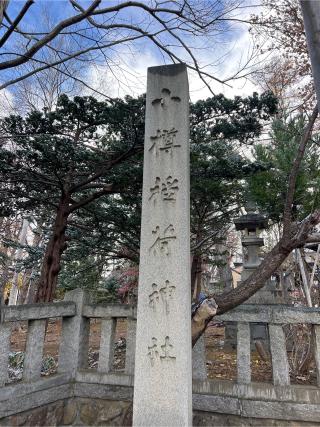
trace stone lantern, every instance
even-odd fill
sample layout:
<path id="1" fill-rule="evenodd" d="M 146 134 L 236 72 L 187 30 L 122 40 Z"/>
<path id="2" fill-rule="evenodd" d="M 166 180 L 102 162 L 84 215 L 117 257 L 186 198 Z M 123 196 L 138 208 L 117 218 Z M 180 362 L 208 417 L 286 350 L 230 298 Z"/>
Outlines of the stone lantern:
<path id="1" fill-rule="evenodd" d="M 241 241 L 242 245 L 246 252 L 246 256 L 244 256 L 243 269 L 241 275 L 241 281 L 245 281 L 260 264 L 261 260 L 259 254 L 259 250 L 264 244 L 264 239 L 258 236 L 267 226 L 267 218 L 261 214 L 256 212 L 256 208 L 254 204 L 250 202 L 245 207 L 247 213 L 234 220 L 236 230 L 242 233 Z M 247 300 L 244 304 L 278 304 L 283 302 L 281 294 L 277 288 L 275 283 L 270 278 L 266 283 L 263 288 L 256 292 L 252 297 Z M 267 344 L 268 336 L 266 325 L 262 323 L 251 323 L 251 338 L 252 348 L 254 348 L 254 343 L 259 340 Z M 226 322 L 225 337 L 225 346 L 235 348 L 236 344 L 236 325 L 232 322 Z"/>
<path id="2" fill-rule="evenodd" d="M 234 220 L 235 226 L 237 231 L 241 231 L 242 235 L 241 241 L 243 248 L 245 248 L 247 252 L 246 257 L 244 257 L 243 270 L 241 274 L 241 281 L 246 280 L 256 268 L 260 265 L 261 261 L 259 254 L 259 248 L 264 245 L 264 239 L 259 236 L 260 232 L 264 230 L 267 226 L 267 218 L 261 214 L 256 212 L 256 206 L 252 203 L 248 203 L 246 206 L 246 214 Z M 251 297 L 245 304 L 277 304 L 282 302 L 282 299 L 278 289 L 273 281 L 270 278 L 266 283 L 264 287 Z"/>

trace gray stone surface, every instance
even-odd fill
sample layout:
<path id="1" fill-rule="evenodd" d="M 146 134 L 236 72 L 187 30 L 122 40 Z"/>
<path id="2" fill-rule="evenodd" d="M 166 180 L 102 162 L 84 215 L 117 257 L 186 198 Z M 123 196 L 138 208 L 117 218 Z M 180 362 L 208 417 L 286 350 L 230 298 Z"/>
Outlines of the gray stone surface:
<path id="1" fill-rule="evenodd" d="M 42 361 L 44 341 L 46 325 L 46 320 L 30 320 L 28 324 L 26 347 L 24 362 L 23 375 L 24 380 L 28 381 L 33 380 L 40 378 L 41 372 Z"/>
<path id="2" fill-rule="evenodd" d="M 147 89 L 142 218 L 138 304 L 135 379 L 133 422 L 135 426 L 158 426 L 171 425 L 174 420 L 176 426 L 192 425 L 191 412 L 192 365 L 191 354 L 190 272 L 189 177 L 189 96 L 186 66 L 181 64 L 149 68 Z"/>
<path id="3" fill-rule="evenodd" d="M 313 326 L 314 342 L 314 357 L 316 366 L 317 376 L 317 384 L 320 388 L 320 327 L 319 325 L 315 325 Z"/>
<path id="4" fill-rule="evenodd" d="M 69 425 L 80 426 L 86 426 L 90 425 L 99 426 L 132 426 L 132 403 L 126 400 L 88 397 L 74 397 L 72 398 L 66 398 L 31 409 L 0 419 L 0 426 L 6 427 L 9 426 L 65 426 Z M 269 406 L 263 404 L 261 410 L 258 406 L 258 411 L 254 417 L 246 417 L 239 415 L 224 414 L 219 412 L 209 411 L 194 410 L 193 415 L 193 426 L 229 426 L 246 427 L 250 426 L 255 427 L 314 427 L 320 425 L 318 421 L 291 420 L 277 419 L 272 416 L 281 416 L 281 409 L 275 407 L 276 413 L 269 412 L 268 418 L 258 418 L 258 414 L 261 412 L 271 411 Z M 250 414 L 255 408 L 255 402 L 250 410 Z M 285 411 L 290 410 L 290 404 Z M 302 413 L 306 411 L 303 408 Z M 308 417 L 312 417 L 312 413 Z"/>
<path id="5" fill-rule="evenodd" d="M 67 293 L 65 296 L 65 300 L 74 301 L 76 304 L 76 312 L 75 316 L 68 318 L 63 318 L 61 340 L 59 354 L 59 361 L 58 372 L 67 372 L 74 376 L 75 376 L 77 370 L 86 367 L 88 362 L 88 353 L 89 337 L 90 323 L 89 319 L 82 316 L 83 306 L 89 302 L 89 297 L 82 289 L 77 289 Z"/>
<path id="6" fill-rule="evenodd" d="M 320 422 L 320 405 L 303 404 L 288 402 L 280 402 L 282 403 L 272 402 L 255 401 L 241 400 L 241 415 L 245 417 L 270 418 L 271 413 L 274 419 L 314 421 Z"/>
<path id="7" fill-rule="evenodd" d="M 62 302 L 49 303 L 33 304 L 24 305 L 16 306 L 7 306 L 3 308 L 3 320 L 6 322 L 12 321 L 35 320 L 51 318 L 73 316 L 76 310 L 74 302 Z"/>
<path id="8" fill-rule="evenodd" d="M 192 376 L 194 380 L 206 380 L 207 378 L 206 359 L 206 355 L 205 342 L 204 335 L 202 335 L 198 340 L 192 350 Z"/>
<path id="9" fill-rule="evenodd" d="M 11 325 L 10 323 L 1 323 L 0 321 L 0 387 L 5 384 L 8 379 L 8 363 L 10 348 Z"/>
<path id="10" fill-rule="evenodd" d="M 120 304 L 98 305 L 94 305 L 86 304 L 83 308 L 82 312 L 84 317 L 93 318 L 103 318 L 112 317 L 116 318 L 123 317 L 129 317 L 136 318 L 136 307 L 134 306 Z"/>
<path id="11" fill-rule="evenodd" d="M 286 348 L 286 344 L 285 337 L 283 329 L 281 325 L 269 324 L 270 346 L 272 362 L 273 382 L 276 385 L 282 385 L 282 386 L 290 384 L 289 367 Z"/>
<path id="12" fill-rule="evenodd" d="M 98 372 L 107 372 L 105 373 L 111 372 L 113 367 L 114 345 L 115 337 L 116 319 L 112 318 L 108 319 L 102 319 L 101 324 L 101 333 L 99 354 L 98 367 Z"/>
<path id="13" fill-rule="evenodd" d="M 292 402 L 312 404 L 316 404 L 320 403 L 320 391 L 318 387 L 297 385 L 293 386 L 276 386 L 266 383 L 259 383 L 241 384 L 225 380 L 213 380 L 208 381 L 194 381 L 193 388 L 193 393 L 196 394 L 206 395 L 231 396 L 235 398 L 261 401 L 280 402 L 290 401 Z M 225 412 L 227 413 L 229 407 L 225 407 Z"/>
<path id="14" fill-rule="evenodd" d="M 237 327 L 237 382 L 247 384 L 251 382 L 251 374 L 250 357 L 251 353 L 250 344 L 250 327 L 249 323 L 245 322 L 238 322 Z"/>
<path id="15" fill-rule="evenodd" d="M 271 402 L 252 399 L 253 400 L 241 399 L 237 397 L 213 395 L 201 395 L 193 394 L 193 408 L 198 411 L 225 413 L 232 415 L 240 415 L 243 417 L 248 417 L 264 419 L 293 420 L 300 421 L 300 420 L 320 422 L 320 405 L 304 404 L 289 402 Z"/>
<path id="16" fill-rule="evenodd" d="M 0 395 L 1 399 L 0 410 L 0 425 L 46 425 L 43 420 L 53 419 L 51 425 L 56 425 L 54 413 L 48 419 L 44 407 L 48 404 L 48 411 L 53 402 L 64 400 L 63 425 L 130 425 L 131 416 L 128 412 L 128 418 L 117 421 L 121 408 L 129 408 L 133 393 L 133 387 L 107 384 L 112 375 L 87 372 L 88 376 L 79 374 L 75 383 L 68 378 L 62 375 L 41 380 L 37 382 L 13 385 L 2 388 Z M 194 425 L 203 425 L 208 426 L 215 425 L 294 426 L 300 426 L 306 421 L 316 426 L 320 420 L 320 392 L 318 388 L 310 386 L 275 387 L 269 384 L 258 384 L 242 385 L 226 381 L 194 381 L 193 408 L 201 419 L 195 418 Z M 2 391 L 11 390 L 4 400 Z M 169 426 L 175 426 L 174 419 Z M 39 418 L 39 424 L 33 424 Z M 90 383 L 80 380 L 90 380 Z M 11 419 L 12 423 L 6 422 Z"/>
<path id="17" fill-rule="evenodd" d="M 63 399 L 68 398 L 72 396 L 72 384 L 66 384 L 57 387 L 46 389 L 40 391 L 36 391 L 31 394 L 24 395 L 19 397 L 15 397 L 9 400 L 1 402 L 0 411 L 0 418 L 8 416 L 15 414 L 35 408 Z"/>
<path id="18" fill-rule="evenodd" d="M 103 399 L 124 400 L 133 401 L 133 386 L 124 386 L 105 384 L 101 384 L 80 382 L 76 382 L 74 386 L 74 396 L 76 397 L 99 398 Z"/>
<path id="19" fill-rule="evenodd" d="M 253 304 L 251 305 L 241 305 L 234 309 L 222 315 L 217 316 L 217 320 L 225 321 L 248 322 L 283 324 L 303 323 L 320 324 L 320 308 L 298 307 L 293 307 L 282 305 L 260 305 L 258 306 Z"/>
<path id="20" fill-rule="evenodd" d="M 228 408 L 228 414 L 240 415 L 241 410 L 240 409 L 240 403 L 239 399 L 232 396 L 209 395 L 205 395 L 193 394 L 193 409 L 198 410 L 212 412 L 216 412 L 225 413 L 226 408 Z"/>
<path id="21" fill-rule="evenodd" d="M 219 414 L 220 413 L 198 411 L 194 411 L 193 424 L 194 427 L 199 426 L 207 426 L 230 427 L 312 427 L 319 426 L 320 424 L 315 422 L 293 421 L 280 419 L 266 418 L 268 419 L 256 418 L 250 418 L 237 415 Z M 268 416 L 272 417 L 272 413 Z"/>
<path id="22" fill-rule="evenodd" d="M 17 397 L 17 409 L 19 409 L 18 402 L 19 404 L 19 398 L 24 396 L 28 396 L 35 392 L 40 392 L 43 390 L 55 388 L 59 386 L 69 384 L 71 379 L 70 375 L 66 374 L 58 374 L 51 377 L 43 377 L 37 381 L 27 382 L 21 382 L 7 385 L 6 387 L 2 387 L 0 391 L 0 406 L 1 408 L 4 401 L 15 400 Z"/>
<path id="23" fill-rule="evenodd" d="M 120 385 L 129 386 L 133 385 L 133 376 L 128 375 L 124 373 L 102 373 L 96 372 L 92 370 L 83 370 L 77 372 L 76 376 L 76 380 L 82 382 L 92 383 L 97 384 L 101 384 Z"/>
<path id="24" fill-rule="evenodd" d="M 130 375 L 134 375 L 135 359 L 135 354 L 136 332 L 136 319 L 132 318 L 128 318 L 127 321 L 127 329 L 126 350 L 125 371 L 126 374 Z"/>

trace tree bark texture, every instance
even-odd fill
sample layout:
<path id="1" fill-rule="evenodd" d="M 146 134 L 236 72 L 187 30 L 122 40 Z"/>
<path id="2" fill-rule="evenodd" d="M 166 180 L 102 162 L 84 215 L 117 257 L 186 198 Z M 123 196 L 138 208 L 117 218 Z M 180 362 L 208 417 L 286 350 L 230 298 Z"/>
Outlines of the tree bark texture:
<path id="1" fill-rule="evenodd" d="M 61 200 L 58 207 L 55 221 L 52 234 L 49 240 L 45 253 L 40 276 L 38 283 L 35 302 L 51 302 L 53 299 L 54 293 L 57 286 L 58 276 L 61 266 L 61 257 L 67 246 L 66 239 L 66 231 L 69 212 L 69 204 L 70 198 L 68 195 L 64 195 Z"/>

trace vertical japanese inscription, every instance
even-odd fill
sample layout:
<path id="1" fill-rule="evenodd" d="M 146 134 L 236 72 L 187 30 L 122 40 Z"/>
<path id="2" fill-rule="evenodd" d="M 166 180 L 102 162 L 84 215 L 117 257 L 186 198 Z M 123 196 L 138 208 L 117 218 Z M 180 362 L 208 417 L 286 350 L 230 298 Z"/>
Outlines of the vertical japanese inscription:
<path id="1" fill-rule="evenodd" d="M 179 188 L 179 180 L 172 177 L 172 171 L 165 179 L 161 179 L 158 175 L 155 179 L 154 183 L 150 188 L 150 193 L 149 200 L 153 201 L 154 207 L 159 199 L 165 202 L 175 202 Z M 176 135 L 179 131 L 173 127 L 169 130 L 165 129 L 157 129 L 155 135 L 150 137 L 152 144 L 148 152 L 154 150 L 157 157 L 160 151 L 172 154 L 174 149 L 182 147 L 176 143 Z M 170 286 L 169 280 L 166 280 L 164 286 L 158 289 L 158 284 L 152 283 L 152 291 L 149 295 L 149 305 L 155 312 L 160 300 L 166 316 L 170 313 L 170 303 L 174 296 L 175 286 Z M 171 223 L 169 226 L 164 229 L 163 235 L 161 235 L 159 225 L 152 232 L 156 239 L 149 250 L 156 256 L 171 255 L 170 244 L 172 240 L 176 239 L 174 227 Z M 175 96 L 171 96 L 171 91 L 164 87 L 161 92 L 162 97 L 156 98 L 152 101 L 152 106 L 156 107 L 160 107 L 165 110 L 172 104 L 180 103 L 181 99 Z M 173 346 L 170 342 L 168 334 L 165 338 L 165 343 L 161 346 L 162 354 L 160 360 L 174 360 L 177 358 L 171 354 Z M 153 367 L 158 353 L 157 339 L 153 336 L 152 341 L 152 346 L 148 346 L 148 355 Z"/>
<path id="2" fill-rule="evenodd" d="M 146 108 L 146 129 L 144 153 L 144 173 L 141 242 L 138 307 L 133 426 L 153 425 L 160 426 L 172 424 L 172 408 L 175 407 L 175 423 L 180 426 L 191 425 L 191 323 L 190 302 L 189 191 L 189 176 L 188 87 L 186 69 L 183 64 L 149 69 Z M 159 404 L 161 400 L 161 410 L 159 414 Z M 166 400 L 161 399 L 165 394 Z"/>

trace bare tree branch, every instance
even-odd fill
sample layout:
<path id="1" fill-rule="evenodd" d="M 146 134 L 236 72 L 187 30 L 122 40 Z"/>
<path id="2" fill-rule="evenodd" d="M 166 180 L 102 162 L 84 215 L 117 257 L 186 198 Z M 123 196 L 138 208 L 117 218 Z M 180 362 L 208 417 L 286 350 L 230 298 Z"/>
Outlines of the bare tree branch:
<path id="1" fill-rule="evenodd" d="M 94 0 L 90 7 L 84 12 L 62 21 L 49 33 L 45 37 L 41 39 L 36 43 L 23 55 L 15 59 L 1 63 L 0 64 L 0 70 L 2 70 L 18 66 L 26 62 L 34 56 L 42 47 L 46 45 L 56 37 L 63 29 L 82 21 L 96 9 L 101 2 L 101 0 Z"/>
<path id="2" fill-rule="evenodd" d="M 16 29 L 19 23 L 22 19 L 30 7 L 34 2 L 34 0 L 28 0 L 24 5 L 21 10 L 20 12 L 10 26 L 7 31 L 2 37 L 0 40 L 0 47 L 2 47 L 8 39 L 10 36 Z"/>

